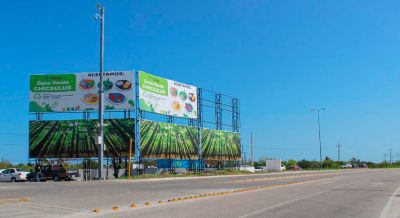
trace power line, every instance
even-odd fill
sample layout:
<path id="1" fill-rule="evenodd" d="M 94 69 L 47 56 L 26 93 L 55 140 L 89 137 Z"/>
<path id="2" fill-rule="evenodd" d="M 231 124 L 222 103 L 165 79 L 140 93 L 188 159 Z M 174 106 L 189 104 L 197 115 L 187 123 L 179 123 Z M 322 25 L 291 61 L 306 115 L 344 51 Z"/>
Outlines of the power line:
<path id="1" fill-rule="evenodd" d="M 22 133 L 14 132 L 0 132 L 0 135 L 25 135 L 28 133 L 24 133 L 20 132 Z"/>
<path id="2" fill-rule="evenodd" d="M 390 164 L 394 162 L 399 162 L 400 160 L 400 153 L 393 153 L 393 150 L 390 148 L 388 153 L 384 153 L 384 163 L 385 161 L 386 163 L 389 158 L 389 162 Z"/>

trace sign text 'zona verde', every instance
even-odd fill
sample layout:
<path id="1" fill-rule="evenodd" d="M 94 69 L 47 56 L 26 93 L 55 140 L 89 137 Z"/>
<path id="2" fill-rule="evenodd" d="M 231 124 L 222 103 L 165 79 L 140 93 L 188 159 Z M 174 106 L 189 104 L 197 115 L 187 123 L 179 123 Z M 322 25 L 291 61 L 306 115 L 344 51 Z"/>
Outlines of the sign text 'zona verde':
<path id="1" fill-rule="evenodd" d="M 62 92 L 75 91 L 76 89 L 76 76 L 73 74 L 60 74 L 56 75 L 52 74 L 54 75 L 31 75 L 30 78 L 30 88 L 32 92 Z"/>
<path id="2" fill-rule="evenodd" d="M 140 72 L 139 79 L 139 84 L 140 88 L 146 91 L 152 92 L 163 96 L 168 96 L 168 84 L 167 80 L 144 72 Z"/>

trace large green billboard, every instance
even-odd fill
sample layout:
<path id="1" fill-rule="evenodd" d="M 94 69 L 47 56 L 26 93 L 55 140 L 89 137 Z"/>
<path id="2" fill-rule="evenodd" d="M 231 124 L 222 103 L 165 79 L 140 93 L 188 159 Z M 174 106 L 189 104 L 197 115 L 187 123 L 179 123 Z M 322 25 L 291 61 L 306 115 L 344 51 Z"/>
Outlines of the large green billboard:
<path id="1" fill-rule="evenodd" d="M 88 73 L 57 74 L 35 75 L 30 75 L 30 97 L 29 112 L 65 112 L 91 110 L 97 110 L 100 98 L 99 94 L 100 78 L 99 73 L 88 72 Z M 104 79 L 103 81 L 105 96 L 104 106 L 106 110 L 121 110 L 134 109 L 134 101 L 135 97 L 134 90 L 134 71 L 114 71 L 103 73 Z"/>
<path id="2" fill-rule="evenodd" d="M 202 156 L 204 160 L 241 160 L 241 149 L 240 134 L 238 133 L 225 131 L 221 130 L 205 129 L 201 129 L 201 140 Z"/>
<path id="3" fill-rule="evenodd" d="M 174 159 L 198 159 L 198 145 L 197 141 L 198 135 L 198 131 L 196 127 L 187 126 L 183 126 L 172 124 L 142 120 L 140 124 L 140 136 L 141 156 L 145 158 Z"/>
<path id="4" fill-rule="evenodd" d="M 189 126 L 184 126 L 166 123 L 156 122 L 146 120 L 142 120 L 140 127 L 140 136 L 141 156 L 145 158 L 170 159 L 198 159 L 198 131 L 197 127 Z M 201 142 L 202 158 L 205 160 L 241 160 L 241 151 L 240 134 L 238 133 L 220 130 L 206 129 L 201 129 Z"/>
<path id="5" fill-rule="evenodd" d="M 141 110 L 151 112 L 172 116 L 190 118 L 196 119 L 198 115 L 197 108 L 197 87 L 190 85 L 167 79 L 149 74 L 139 70 L 139 104 Z"/>
<path id="6" fill-rule="evenodd" d="M 29 121 L 29 158 L 75 158 L 98 157 L 98 145 L 95 144 L 95 138 L 98 134 L 98 120 L 60 120 L 56 121 Z M 134 141 L 134 119 L 113 119 L 111 120 L 105 120 L 104 137 L 105 149 L 105 156 L 111 157 L 128 156 L 129 154 L 129 146 L 130 140 Z"/>

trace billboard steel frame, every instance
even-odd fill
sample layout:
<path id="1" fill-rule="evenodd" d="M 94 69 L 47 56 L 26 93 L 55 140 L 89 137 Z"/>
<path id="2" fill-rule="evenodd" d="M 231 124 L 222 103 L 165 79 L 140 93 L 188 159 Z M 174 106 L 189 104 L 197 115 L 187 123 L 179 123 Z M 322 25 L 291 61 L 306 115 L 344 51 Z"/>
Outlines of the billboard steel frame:
<path id="1" fill-rule="evenodd" d="M 177 117 L 161 114 L 157 114 L 157 116 L 166 118 L 167 123 L 176 123 L 176 120 L 186 120 L 186 125 L 191 126 L 196 126 L 198 130 L 198 162 L 193 164 L 193 168 L 192 171 L 200 173 L 204 171 L 204 161 L 202 158 L 202 154 L 201 129 L 205 127 L 206 123 L 210 128 L 212 124 L 216 130 L 229 130 L 225 127 L 229 127 L 232 132 L 240 133 L 241 124 L 240 117 L 240 102 L 238 98 L 223 94 L 213 91 L 198 87 L 197 90 L 197 102 L 198 114 L 197 119 L 191 118 Z M 112 113 L 117 114 L 121 114 L 125 118 L 131 118 L 131 112 L 134 112 L 135 124 L 135 138 L 133 146 L 134 146 L 135 155 L 134 160 L 136 160 L 138 164 L 138 168 L 141 168 L 143 160 L 147 160 L 149 158 L 144 158 L 140 156 L 141 147 L 140 146 L 140 121 L 145 118 L 145 114 L 156 114 L 151 112 L 143 111 L 140 109 L 139 96 L 139 71 L 135 70 L 135 107 L 134 111 L 128 110 L 104 110 L 110 113 L 110 119 Z M 44 120 L 44 114 L 74 114 L 81 113 L 84 119 L 91 119 L 91 113 L 98 114 L 98 111 L 92 110 L 87 110 L 83 111 L 78 111 L 74 112 L 70 111 L 66 112 L 40 112 L 30 113 L 31 115 L 35 115 L 35 120 Z M 229 111 L 231 123 L 224 123 L 223 118 Z M 213 109 L 214 117 L 214 121 L 211 121 L 210 116 L 212 114 L 210 109 Z M 206 120 L 204 117 L 210 117 Z M 242 149 L 241 153 L 243 153 L 243 144 Z M 86 159 L 89 157 L 81 158 L 82 159 Z M 207 109 L 209 113 L 206 113 Z"/>

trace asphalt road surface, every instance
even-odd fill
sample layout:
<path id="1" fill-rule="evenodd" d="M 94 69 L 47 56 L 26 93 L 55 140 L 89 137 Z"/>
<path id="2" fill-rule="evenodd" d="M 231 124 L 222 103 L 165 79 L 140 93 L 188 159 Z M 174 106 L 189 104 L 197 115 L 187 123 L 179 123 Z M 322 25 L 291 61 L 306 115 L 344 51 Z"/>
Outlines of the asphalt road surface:
<path id="1" fill-rule="evenodd" d="M 8 183 L 0 183 L 0 217 L 175 217 L 308 217 L 358 217 L 367 218 L 400 217 L 400 169 L 375 170 L 369 169 L 333 171 L 257 175 L 168 179 L 156 180 L 141 180 L 131 181 L 123 180 L 80 182 Z"/>

